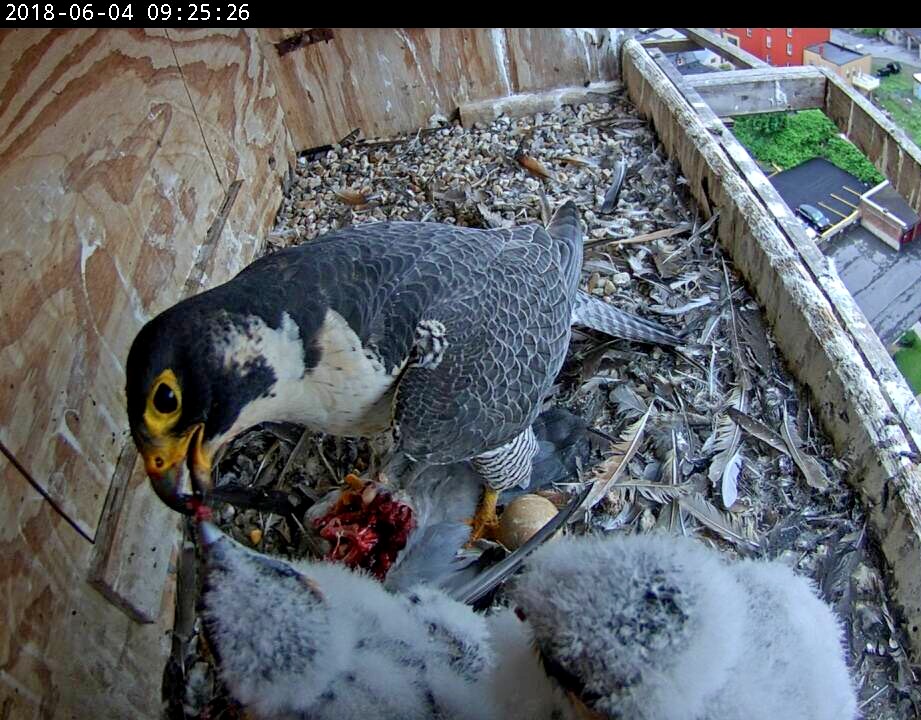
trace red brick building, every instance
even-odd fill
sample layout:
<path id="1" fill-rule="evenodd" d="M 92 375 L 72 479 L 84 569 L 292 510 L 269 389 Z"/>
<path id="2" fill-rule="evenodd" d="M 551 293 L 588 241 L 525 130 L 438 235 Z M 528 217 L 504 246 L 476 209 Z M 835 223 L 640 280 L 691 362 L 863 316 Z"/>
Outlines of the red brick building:
<path id="1" fill-rule="evenodd" d="M 774 66 L 803 65 L 803 48 L 830 40 L 830 28 L 720 28 L 722 36 L 729 41 Z"/>

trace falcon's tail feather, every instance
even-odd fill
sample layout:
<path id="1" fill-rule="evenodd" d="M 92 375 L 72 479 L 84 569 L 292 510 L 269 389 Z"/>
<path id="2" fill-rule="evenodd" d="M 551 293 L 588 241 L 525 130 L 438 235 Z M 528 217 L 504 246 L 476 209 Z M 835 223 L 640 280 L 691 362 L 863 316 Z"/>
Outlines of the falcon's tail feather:
<path id="1" fill-rule="evenodd" d="M 572 322 L 618 338 L 653 344 L 674 346 L 681 342 L 680 338 L 663 325 L 631 314 L 579 290 L 573 299 Z"/>

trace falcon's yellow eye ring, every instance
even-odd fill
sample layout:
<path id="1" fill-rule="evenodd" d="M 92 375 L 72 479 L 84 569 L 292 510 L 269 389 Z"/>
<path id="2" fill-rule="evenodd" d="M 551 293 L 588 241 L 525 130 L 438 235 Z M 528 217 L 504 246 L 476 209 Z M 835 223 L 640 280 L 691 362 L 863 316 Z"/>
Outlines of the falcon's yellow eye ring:
<path id="1" fill-rule="evenodd" d="M 182 405 L 182 395 L 178 380 L 172 370 L 168 369 L 159 374 L 153 382 L 148 396 L 144 415 L 144 419 L 148 429 L 154 437 L 162 437 L 175 425 L 181 415 Z"/>

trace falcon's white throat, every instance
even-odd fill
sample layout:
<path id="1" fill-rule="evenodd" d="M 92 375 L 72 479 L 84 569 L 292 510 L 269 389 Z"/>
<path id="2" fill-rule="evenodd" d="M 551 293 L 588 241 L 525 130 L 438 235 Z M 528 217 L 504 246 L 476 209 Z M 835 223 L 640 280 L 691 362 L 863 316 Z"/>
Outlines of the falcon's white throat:
<path id="1" fill-rule="evenodd" d="M 391 406 L 394 383 L 403 367 L 399 366 L 389 373 L 372 351 L 362 347 L 360 339 L 340 314 L 329 309 L 314 341 L 321 351 L 318 366 L 305 372 L 304 349 L 298 326 L 286 312 L 282 316 L 282 325 L 277 329 L 270 328 L 260 317 L 252 316 L 245 328 L 237 329 L 222 337 L 219 348 L 226 368 L 231 369 L 259 359 L 274 371 L 276 379 L 266 395 L 248 403 L 228 431 L 208 443 L 211 452 L 245 429 L 268 419 L 298 423 L 329 434 L 369 436 L 387 430 L 391 419 Z"/>

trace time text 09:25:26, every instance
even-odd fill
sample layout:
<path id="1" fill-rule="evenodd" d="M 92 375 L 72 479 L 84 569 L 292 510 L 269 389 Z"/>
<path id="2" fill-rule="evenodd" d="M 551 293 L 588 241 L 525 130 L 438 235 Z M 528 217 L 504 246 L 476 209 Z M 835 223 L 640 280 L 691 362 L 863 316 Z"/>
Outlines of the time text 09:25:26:
<path id="1" fill-rule="evenodd" d="M 62 23 L 68 21 L 75 23 L 90 22 L 130 23 L 134 21 L 159 23 L 170 22 L 245 22 L 250 19 L 249 3 L 140 3 L 135 10 L 135 3 L 76 2 L 72 3 L 4 3 L 6 22 L 32 22 L 36 23 L 49 22 Z"/>

